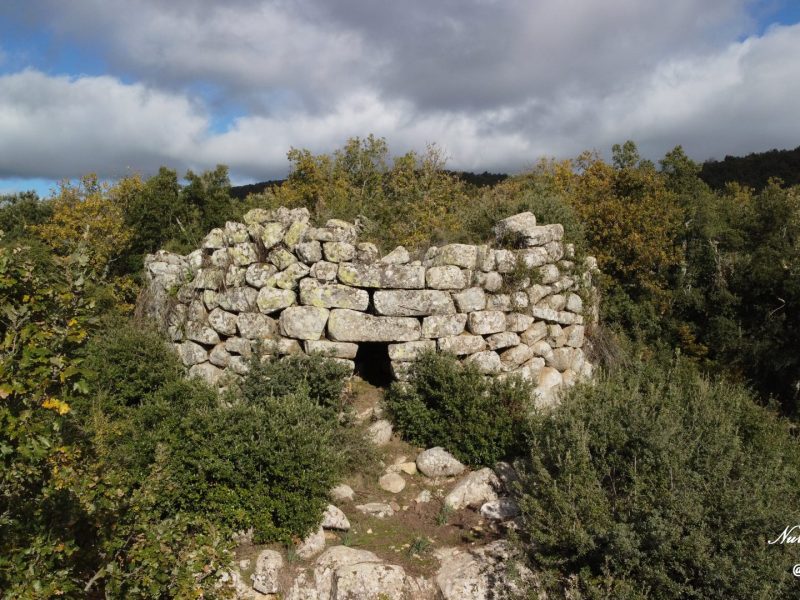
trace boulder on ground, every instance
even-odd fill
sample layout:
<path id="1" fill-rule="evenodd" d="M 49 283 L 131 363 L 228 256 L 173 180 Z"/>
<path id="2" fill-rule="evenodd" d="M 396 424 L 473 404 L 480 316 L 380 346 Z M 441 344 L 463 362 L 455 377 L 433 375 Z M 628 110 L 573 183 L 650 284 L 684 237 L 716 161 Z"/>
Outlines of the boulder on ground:
<path id="1" fill-rule="evenodd" d="M 416 459 L 416 463 L 417 467 L 421 473 L 431 478 L 450 477 L 463 473 L 466 467 L 451 454 L 441 447 L 434 447 L 421 452 Z"/>

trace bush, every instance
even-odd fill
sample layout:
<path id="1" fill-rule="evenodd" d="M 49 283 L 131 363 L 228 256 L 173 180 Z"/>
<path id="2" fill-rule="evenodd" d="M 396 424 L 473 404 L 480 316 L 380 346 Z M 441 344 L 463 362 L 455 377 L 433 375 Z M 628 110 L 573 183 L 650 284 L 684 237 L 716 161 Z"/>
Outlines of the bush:
<path id="1" fill-rule="evenodd" d="M 274 359 L 262 361 L 255 356 L 250 365 L 250 371 L 240 387 L 242 396 L 247 403 L 258 404 L 262 399 L 299 393 L 304 394 L 318 405 L 336 413 L 344 408 L 342 393 L 349 370 L 335 361 L 318 356 L 299 354 L 288 356 L 280 360 Z"/>
<path id="2" fill-rule="evenodd" d="M 415 362 L 411 369 L 409 384 L 394 383 L 388 391 L 386 399 L 395 424 L 407 440 L 421 446 L 443 446 L 464 462 L 474 466 L 492 465 L 499 460 L 512 456 L 518 451 L 526 412 L 532 391 L 529 385 L 516 378 L 501 380 L 484 376 L 475 366 L 461 363 L 453 355 L 428 353 Z"/>
<path id="3" fill-rule="evenodd" d="M 530 458 L 520 486 L 525 535 L 530 542 L 529 555 L 550 594 L 563 597 L 568 579 L 585 598 L 752 598 L 787 597 L 796 584 L 789 571 L 800 555 L 784 546 L 766 544 L 788 526 L 800 522 L 800 452 L 785 423 L 754 403 L 746 389 L 721 381 L 707 381 L 686 361 L 669 364 L 630 365 L 626 370 L 601 379 L 594 387 L 577 387 L 553 414 L 534 418 Z"/>

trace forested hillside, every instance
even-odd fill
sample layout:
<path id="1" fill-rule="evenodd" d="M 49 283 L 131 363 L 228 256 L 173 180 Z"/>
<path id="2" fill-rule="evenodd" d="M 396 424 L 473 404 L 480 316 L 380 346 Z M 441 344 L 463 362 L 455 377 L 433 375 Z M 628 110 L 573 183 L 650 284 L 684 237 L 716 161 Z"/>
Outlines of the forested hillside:
<path id="1" fill-rule="evenodd" d="M 445 446 L 477 469 L 504 457 L 519 469 L 520 545 L 541 586 L 555 597 L 676 598 L 789 597 L 794 581 L 788 570 L 799 556 L 765 541 L 800 519 L 800 448 L 791 433 L 800 414 L 800 191 L 790 165 L 800 150 L 787 153 L 785 182 L 764 181 L 759 159 L 725 162 L 742 184 L 719 185 L 731 172 L 696 164 L 678 146 L 656 164 L 640 158 L 634 142 L 614 146 L 611 163 L 588 151 L 569 161 L 542 160 L 532 170 L 513 177 L 452 173 L 435 151 L 391 157 L 384 139 L 352 139 L 330 156 L 291 149 L 289 177 L 244 197 L 232 191 L 226 167 L 182 175 L 163 166 L 154 176 L 130 176 L 108 184 L 91 175 L 63 184 L 46 199 L 31 193 L 0 197 L 0 596 L 4 598 L 226 598 L 234 531 L 253 529 L 254 541 L 290 549 L 318 525 L 331 488 L 375 459 L 350 417 L 355 409 L 338 365 L 319 357 L 285 362 L 252 360 L 247 376 L 223 393 L 186 379 L 174 353 L 136 308 L 143 290 L 143 256 L 163 248 L 185 254 L 198 247 L 208 231 L 255 209 L 308 208 L 315 223 L 334 218 L 358 222 L 362 237 L 387 252 L 400 244 L 417 256 L 433 244 L 490 241 L 497 220 L 530 210 L 541 223 L 562 223 L 579 259 L 596 256 L 600 271 L 600 324 L 587 334 L 600 370 L 594 385 L 576 386 L 553 413 L 532 411 L 513 380 L 484 393 L 476 373 L 431 356 L 411 375 L 411 386 L 390 388 L 386 407 L 406 441 Z"/>
<path id="2" fill-rule="evenodd" d="M 742 157 L 726 156 L 722 161 L 710 160 L 703 163 L 699 177 L 715 190 L 721 190 L 728 182 L 734 182 L 760 191 L 767 186 L 771 178 L 781 179 L 786 186 L 792 186 L 800 184 L 800 147 L 793 150 L 779 150 L 775 149 L 760 153 L 752 153 Z"/>

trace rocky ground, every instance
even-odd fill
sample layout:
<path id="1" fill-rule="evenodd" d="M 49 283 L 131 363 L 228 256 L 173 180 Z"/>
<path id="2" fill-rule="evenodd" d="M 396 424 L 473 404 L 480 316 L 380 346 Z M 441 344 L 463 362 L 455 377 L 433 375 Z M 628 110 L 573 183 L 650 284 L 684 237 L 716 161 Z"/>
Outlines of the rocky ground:
<path id="1" fill-rule="evenodd" d="M 419 449 L 400 441 L 380 412 L 381 390 L 359 380 L 353 382 L 356 415 L 365 425 L 365 433 L 376 446 L 380 460 L 331 490 L 331 501 L 320 528 L 295 547 L 255 546 L 243 535 L 236 554 L 236 570 L 231 573 L 238 599 L 328 600 L 411 599 L 474 600 L 503 597 L 533 575 L 515 562 L 513 548 L 505 539 L 508 530 L 515 528 L 518 510 L 508 491 L 515 474 L 509 465 L 500 463 L 493 469 L 469 470 L 442 448 Z"/>

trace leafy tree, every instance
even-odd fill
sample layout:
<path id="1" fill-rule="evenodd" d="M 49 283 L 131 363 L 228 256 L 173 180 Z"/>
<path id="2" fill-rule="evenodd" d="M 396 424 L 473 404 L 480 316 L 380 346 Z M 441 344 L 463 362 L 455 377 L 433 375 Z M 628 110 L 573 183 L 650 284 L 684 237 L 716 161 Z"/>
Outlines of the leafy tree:
<path id="1" fill-rule="evenodd" d="M 204 172 L 199 175 L 190 170 L 185 175 L 187 183 L 181 190 L 180 197 L 182 203 L 196 211 L 196 219 L 195 237 L 197 242 L 212 228 L 220 226 L 235 216 L 235 208 L 230 197 L 230 183 L 228 169 L 225 165 L 219 165 L 213 170 Z M 169 174 L 164 174 L 161 179 L 156 185 L 163 185 Z"/>
<path id="2" fill-rule="evenodd" d="M 0 196 L 0 231 L 4 232 L 5 240 L 9 241 L 24 237 L 29 226 L 39 225 L 48 220 L 52 213 L 50 204 L 41 200 L 34 191 L 16 194 Z"/>

